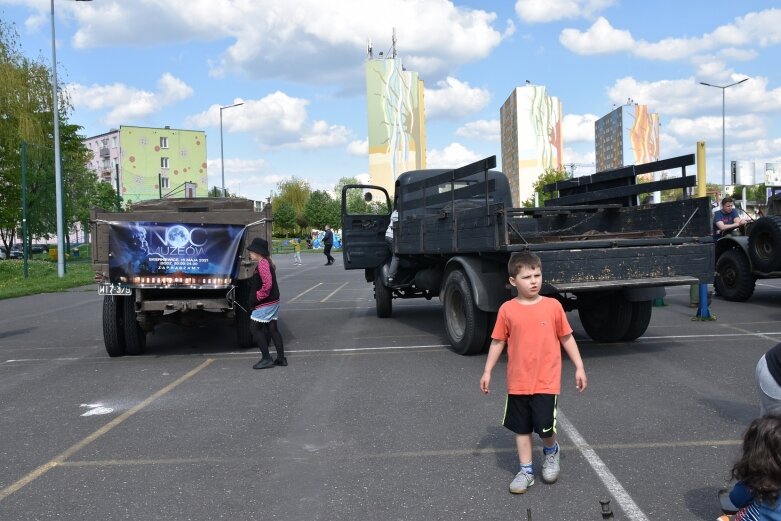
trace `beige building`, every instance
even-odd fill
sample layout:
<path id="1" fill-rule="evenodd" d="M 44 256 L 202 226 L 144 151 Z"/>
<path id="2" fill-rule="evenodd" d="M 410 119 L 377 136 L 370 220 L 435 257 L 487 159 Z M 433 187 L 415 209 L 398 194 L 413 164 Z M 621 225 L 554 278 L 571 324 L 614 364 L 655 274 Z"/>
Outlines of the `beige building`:
<path id="1" fill-rule="evenodd" d="M 405 70 L 400 59 L 395 56 L 395 50 L 388 57 L 375 59 L 369 47 L 369 58 L 365 65 L 367 99 L 369 171 L 371 183 L 386 188 L 392 196 L 396 178 L 405 171 L 426 168 L 425 145 L 424 84 L 416 72 Z"/>
<path id="2" fill-rule="evenodd" d="M 521 206 L 523 202 L 533 197 L 533 185 L 546 170 L 551 169 L 561 170 L 563 166 L 562 106 L 560 99 L 548 95 L 544 86 L 527 84 L 512 91 L 500 110 L 502 170 L 507 176 L 510 183 L 513 206 Z"/>

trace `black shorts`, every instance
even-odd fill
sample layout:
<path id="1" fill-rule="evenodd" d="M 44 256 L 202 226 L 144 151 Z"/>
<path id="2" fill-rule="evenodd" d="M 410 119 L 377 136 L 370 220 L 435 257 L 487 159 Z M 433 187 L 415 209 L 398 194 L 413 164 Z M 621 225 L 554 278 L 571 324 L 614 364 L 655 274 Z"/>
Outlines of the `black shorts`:
<path id="1" fill-rule="evenodd" d="M 550 438 L 556 431 L 556 416 L 558 395 L 550 394 L 536 394 L 532 395 L 507 395 L 503 425 L 517 434 L 530 434 L 535 431 L 541 438 Z"/>

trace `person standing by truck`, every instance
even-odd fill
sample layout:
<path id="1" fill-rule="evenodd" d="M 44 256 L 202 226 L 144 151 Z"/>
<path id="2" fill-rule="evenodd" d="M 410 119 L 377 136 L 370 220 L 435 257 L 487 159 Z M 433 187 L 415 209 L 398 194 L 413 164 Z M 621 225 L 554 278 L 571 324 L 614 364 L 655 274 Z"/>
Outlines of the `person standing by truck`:
<path id="1" fill-rule="evenodd" d="M 329 265 L 333 264 L 335 259 L 330 254 L 333 244 L 333 233 L 331 229 L 330 225 L 326 224 L 325 229 L 323 240 L 324 249 L 324 253 L 327 259 L 327 261 L 325 265 Z"/>
<path id="2" fill-rule="evenodd" d="M 547 483 L 555 483 L 560 473 L 560 449 L 556 439 L 556 411 L 561 381 L 561 347 L 565 350 L 576 367 L 575 380 L 577 390 L 581 392 L 587 388 L 587 379 L 578 347 L 562 306 L 557 300 L 539 295 L 542 284 L 541 259 L 530 251 L 512 254 L 508 263 L 509 283 L 517 289 L 517 297 L 504 303 L 499 310 L 484 370 L 480 382 L 481 391 L 488 395 L 492 370 L 507 345 L 507 397 L 503 425 L 515 433 L 520 467 L 509 488 L 510 492 L 516 494 L 525 493 L 534 483 L 532 460 L 532 432 L 536 432 L 543 440 L 542 480 Z"/>
<path id="3" fill-rule="evenodd" d="M 399 260 L 395 253 L 394 242 L 394 228 L 398 220 L 398 211 L 394 209 L 390 217 L 390 221 L 385 234 L 385 239 L 391 253 L 391 262 L 388 271 L 388 283 L 393 284 L 398 268 Z"/>
<path id="4" fill-rule="evenodd" d="M 250 283 L 251 317 L 252 322 L 250 328 L 253 339 L 260 349 L 262 357 L 252 368 L 257 369 L 264 369 L 273 367 L 274 365 L 287 366 L 287 361 L 284 355 L 283 340 L 277 326 L 280 303 L 280 295 L 275 270 L 275 266 L 271 258 L 268 242 L 262 238 L 254 238 L 247 248 L 253 261 L 258 263 Z M 269 350 L 269 339 L 273 340 L 277 354 L 276 360 L 272 360 Z"/>

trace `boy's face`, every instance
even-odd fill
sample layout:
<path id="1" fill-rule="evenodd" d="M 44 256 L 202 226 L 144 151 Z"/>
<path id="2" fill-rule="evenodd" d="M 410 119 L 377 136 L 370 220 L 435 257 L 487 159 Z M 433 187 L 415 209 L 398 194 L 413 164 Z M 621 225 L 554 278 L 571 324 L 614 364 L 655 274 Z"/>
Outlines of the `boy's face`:
<path id="1" fill-rule="evenodd" d="M 527 267 L 521 267 L 515 277 L 511 276 L 509 279 L 509 283 L 517 289 L 519 296 L 528 299 L 535 298 L 539 293 L 542 283 L 542 275 L 540 267 L 531 268 Z"/>

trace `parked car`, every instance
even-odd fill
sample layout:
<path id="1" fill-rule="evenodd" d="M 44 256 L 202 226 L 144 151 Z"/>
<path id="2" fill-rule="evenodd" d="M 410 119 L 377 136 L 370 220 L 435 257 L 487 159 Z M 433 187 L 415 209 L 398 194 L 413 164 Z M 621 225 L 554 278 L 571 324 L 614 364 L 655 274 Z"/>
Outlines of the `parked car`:
<path id="1" fill-rule="evenodd" d="M 33 244 L 31 247 L 31 253 L 44 253 L 48 250 L 47 249 L 46 245 L 38 244 Z"/>

